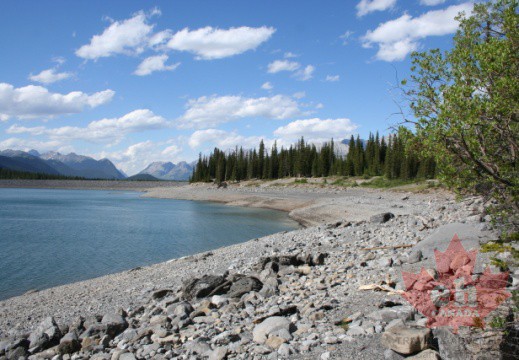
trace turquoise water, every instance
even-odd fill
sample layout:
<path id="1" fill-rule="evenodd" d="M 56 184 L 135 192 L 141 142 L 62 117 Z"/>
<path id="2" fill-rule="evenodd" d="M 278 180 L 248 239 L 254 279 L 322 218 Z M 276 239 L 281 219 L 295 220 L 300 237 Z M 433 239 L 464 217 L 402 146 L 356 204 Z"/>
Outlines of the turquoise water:
<path id="1" fill-rule="evenodd" d="M 0 300 L 12 297 L 33 289 L 41 289 L 91 278 L 234 244 L 258 237 L 282 231 L 295 229 L 298 225 L 281 212 L 261 209 L 240 208 L 205 202 L 140 198 L 140 193 L 116 191 L 35 189 L 0 189 Z"/>

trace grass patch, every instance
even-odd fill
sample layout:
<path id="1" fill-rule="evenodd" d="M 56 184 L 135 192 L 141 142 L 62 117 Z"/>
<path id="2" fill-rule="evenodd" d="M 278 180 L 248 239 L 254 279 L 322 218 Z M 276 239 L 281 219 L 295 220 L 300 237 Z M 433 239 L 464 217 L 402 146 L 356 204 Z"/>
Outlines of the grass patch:
<path id="1" fill-rule="evenodd" d="M 296 179 L 294 180 L 294 184 L 307 184 L 308 182 L 309 181 L 305 178 L 301 178 L 303 179 Z"/>

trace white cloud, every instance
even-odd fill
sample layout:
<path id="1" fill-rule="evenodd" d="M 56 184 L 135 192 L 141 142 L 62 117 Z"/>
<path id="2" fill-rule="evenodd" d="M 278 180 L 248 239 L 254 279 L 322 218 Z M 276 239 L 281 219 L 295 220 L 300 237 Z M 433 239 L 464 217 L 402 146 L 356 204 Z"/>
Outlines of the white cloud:
<path id="1" fill-rule="evenodd" d="M 294 74 L 295 78 L 301 81 L 305 81 L 310 80 L 313 76 L 313 72 L 315 71 L 315 67 L 311 65 L 307 65 L 304 69 L 299 70 Z"/>
<path id="2" fill-rule="evenodd" d="M 343 45 L 347 45 L 348 44 L 351 37 L 354 33 L 354 32 L 349 30 L 339 37 L 342 39 L 343 43 Z"/>
<path id="3" fill-rule="evenodd" d="M 75 53 L 77 56 L 85 59 L 96 60 L 103 57 L 108 57 L 119 54 L 137 54 L 142 52 L 147 45 L 148 39 L 153 30 L 154 26 L 147 23 L 149 17 L 159 13 L 154 9 L 150 14 L 140 11 L 130 18 L 122 21 L 115 21 L 99 35 L 94 35 L 91 39 L 89 44 L 81 46 Z"/>
<path id="4" fill-rule="evenodd" d="M 275 135 L 286 139 L 285 141 L 297 139 L 303 136 L 309 141 L 318 142 L 328 141 L 332 138 L 339 139 L 348 138 L 358 126 L 346 118 L 331 119 L 327 119 L 311 118 L 313 119 L 298 120 L 291 122 L 285 126 L 280 127 L 274 131 Z"/>
<path id="5" fill-rule="evenodd" d="M 305 97 L 306 97 L 306 92 L 302 91 L 298 92 L 297 92 L 292 95 L 293 97 L 297 99 L 301 99 Z"/>
<path id="6" fill-rule="evenodd" d="M 275 60 L 275 61 L 269 64 L 268 67 L 268 73 L 275 73 L 283 71 L 289 71 L 291 72 L 296 70 L 301 66 L 299 63 L 290 61 L 288 60 Z"/>
<path id="7" fill-rule="evenodd" d="M 52 83 L 69 78 L 73 76 L 73 74 L 69 72 L 63 72 L 59 73 L 55 68 L 50 68 L 52 69 L 47 69 L 42 71 L 38 74 L 36 75 L 32 75 L 32 73 L 29 77 L 30 80 L 38 82 L 45 84 L 49 84 Z"/>
<path id="8" fill-rule="evenodd" d="M 168 161 L 177 162 L 181 160 L 179 157 L 182 152 L 182 147 L 176 144 L 169 145 L 176 140 L 172 140 L 165 142 L 154 142 L 149 140 L 133 144 L 127 148 L 122 150 L 110 152 L 105 151 L 100 153 L 95 156 L 97 158 L 108 158 L 114 162 L 118 168 L 122 169 L 127 174 L 132 175 L 141 171 L 153 161 Z"/>
<path id="9" fill-rule="evenodd" d="M 340 80 L 340 75 L 327 75 L 325 81 L 332 82 L 336 82 Z"/>
<path id="10" fill-rule="evenodd" d="M 262 84 L 261 88 L 265 90 L 271 90 L 273 89 L 273 85 L 269 82 L 264 82 L 266 83 Z"/>
<path id="11" fill-rule="evenodd" d="M 284 58 L 295 58 L 299 56 L 300 55 L 295 54 L 291 52 L 285 52 L 284 54 Z"/>
<path id="12" fill-rule="evenodd" d="M 162 117 L 155 114 L 150 110 L 146 109 L 138 109 L 118 118 L 103 119 L 91 122 L 84 128 L 79 127 L 67 126 L 55 128 L 47 128 L 42 126 L 34 127 L 25 127 L 13 125 L 6 130 L 6 133 L 13 134 L 20 134 L 24 133 L 36 136 L 46 136 L 53 140 L 65 141 L 78 140 L 83 140 L 91 142 L 104 142 L 117 143 L 128 134 L 169 127 L 170 125 L 168 121 Z"/>
<path id="13" fill-rule="evenodd" d="M 191 148 L 201 151 L 213 148 L 216 146 L 223 150 L 233 149 L 237 146 L 249 149 L 256 147 L 259 143 L 262 137 L 256 136 L 245 137 L 234 132 L 228 132 L 223 130 L 213 129 L 208 129 L 204 130 L 199 130 L 194 132 L 189 138 L 188 143 Z"/>
<path id="14" fill-rule="evenodd" d="M 402 60 L 411 52 L 415 50 L 419 47 L 419 40 L 431 36 L 440 36 L 454 33 L 458 27 L 458 23 L 454 18 L 461 12 L 469 13 L 473 9 L 473 4 L 469 2 L 458 5 L 454 5 L 441 10 L 430 11 L 414 18 L 410 14 L 405 14 L 398 18 L 381 24 L 375 29 L 367 32 L 362 39 L 364 47 L 369 47 L 376 43 L 379 47 L 376 58 L 385 61 L 395 61 Z"/>
<path id="15" fill-rule="evenodd" d="M 168 29 L 166 29 L 166 30 L 158 32 L 154 34 L 150 37 L 148 41 L 148 45 L 153 48 L 160 47 L 165 44 L 170 40 L 173 35 L 172 31 Z"/>
<path id="16" fill-rule="evenodd" d="M 52 117 L 65 114 L 79 113 L 88 107 L 93 108 L 108 102 L 113 98 L 115 92 L 109 89 L 89 95 L 79 91 L 71 92 L 67 94 L 51 93 L 44 87 L 31 85 L 15 89 L 13 85 L 5 83 L 0 83 L 0 120 L 6 120 L 13 117 L 21 119 L 27 119 L 39 117 Z"/>
<path id="17" fill-rule="evenodd" d="M 179 62 L 175 63 L 171 65 L 166 65 L 165 63 L 168 59 L 168 55 L 164 54 L 162 55 L 152 56 L 145 59 L 140 63 L 138 67 L 133 74 L 140 76 L 145 76 L 150 74 L 156 71 L 171 71 L 176 69 L 180 64 Z"/>
<path id="18" fill-rule="evenodd" d="M 208 26 L 195 30 L 183 29 L 173 35 L 167 44 L 168 48 L 181 51 L 187 51 L 195 54 L 197 60 L 207 60 L 224 58 L 243 53 L 249 50 L 253 50 L 272 36 L 276 30 L 274 28 L 265 26 L 257 28 L 245 27 L 232 28 L 225 30 Z"/>
<path id="19" fill-rule="evenodd" d="M 434 6 L 445 3 L 446 0 L 420 0 L 420 4 L 422 5 L 429 6 Z"/>
<path id="20" fill-rule="evenodd" d="M 272 119 L 285 119 L 296 116 L 301 114 L 298 103 L 288 96 L 279 95 L 269 97 L 251 98 L 247 98 L 240 96 L 214 96 L 208 97 L 204 96 L 197 99 L 190 100 L 187 104 L 187 109 L 184 114 L 179 120 L 180 122 L 179 127 L 184 128 L 204 128 L 213 127 L 219 124 L 243 118 L 254 118 L 258 117 Z"/>
<path id="21" fill-rule="evenodd" d="M 75 150 L 69 145 L 65 145 L 61 142 L 56 140 L 45 141 L 41 141 L 32 139 L 23 139 L 13 137 L 15 138 L 10 138 L 0 141 L 0 149 L 10 149 L 17 150 L 28 151 L 32 149 L 36 149 L 42 152 L 47 151 L 71 152 Z"/>
<path id="22" fill-rule="evenodd" d="M 396 4 L 396 0 L 362 0 L 356 5 L 357 12 L 357 16 L 361 17 L 375 11 L 383 11 L 392 8 Z"/>

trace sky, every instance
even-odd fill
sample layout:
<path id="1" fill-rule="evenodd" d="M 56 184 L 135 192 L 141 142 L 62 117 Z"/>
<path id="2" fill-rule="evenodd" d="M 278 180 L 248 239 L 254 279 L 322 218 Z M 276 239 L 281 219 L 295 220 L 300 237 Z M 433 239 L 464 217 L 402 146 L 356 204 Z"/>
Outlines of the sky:
<path id="1" fill-rule="evenodd" d="M 107 157 L 128 174 L 135 174 L 154 161 L 192 161 L 215 148 L 256 147 L 261 138 L 269 145 L 288 146 L 302 136 L 313 142 L 345 139 L 356 133 L 365 139 L 371 131 L 386 135 L 401 119 L 398 115 L 400 99 L 395 88 L 399 81 L 410 76 L 411 52 L 435 48 L 450 49 L 458 23 L 454 18 L 461 10 L 470 13 L 472 2 L 452 0 L 288 0 L 136 1 L 2 0 L 0 6 L 0 150 L 7 149 L 70 152 L 101 158 Z"/>

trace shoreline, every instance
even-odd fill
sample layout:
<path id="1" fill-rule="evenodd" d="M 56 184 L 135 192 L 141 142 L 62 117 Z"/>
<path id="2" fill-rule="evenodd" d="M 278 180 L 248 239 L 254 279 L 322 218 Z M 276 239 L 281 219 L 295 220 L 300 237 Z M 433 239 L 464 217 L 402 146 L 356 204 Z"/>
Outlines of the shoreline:
<path id="1" fill-rule="evenodd" d="M 462 240 L 475 238 L 471 246 L 495 236 L 482 219 L 482 202 L 477 197 L 456 201 L 452 194 L 442 191 L 423 193 L 400 192 L 360 188 L 264 187 L 231 186 L 226 189 L 217 189 L 206 184 L 199 184 L 170 188 L 149 188 L 142 196 L 169 199 L 215 201 L 233 206 L 264 207 L 287 212 L 292 218 L 298 217 L 309 227 L 249 240 L 242 243 L 105 276 L 52 288 L 0 301 L 0 338 L 10 338 L 34 331 L 43 319 L 51 315 L 61 327 L 72 326 L 80 316 L 90 322 L 98 316 L 123 310 L 138 331 L 160 331 L 151 336 L 150 344 L 160 344 L 162 335 L 170 332 L 153 328 L 152 323 L 163 318 L 151 316 L 154 312 L 164 314 L 168 301 L 179 302 L 186 281 L 208 275 L 235 274 L 255 277 L 265 284 L 275 283 L 275 293 L 254 292 L 244 295 L 241 301 L 221 307 L 204 303 L 205 299 L 192 300 L 192 308 L 205 309 L 194 311 L 193 323 L 170 335 L 175 342 L 166 353 L 174 357 L 193 353 L 192 342 L 209 342 L 208 351 L 219 351 L 223 343 L 212 343 L 223 334 L 230 334 L 241 339 L 238 347 L 224 341 L 229 358 L 245 358 L 250 353 L 260 360 L 287 350 L 284 346 L 267 347 L 253 340 L 253 332 L 258 320 L 272 315 L 274 309 L 295 308 L 296 314 L 286 317 L 298 330 L 290 335 L 290 350 L 282 356 L 296 359 L 317 358 L 327 352 L 345 359 L 361 358 L 366 359 L 380 358 L 385 349 L 380 342 L 380 332 L 387 324 L 372 315 L 381 312 L 379 305 L 387 301 L 402 301 L 385 292 L 359 291 L 359 287 L 369 284 L 380 284 L 393 278 L 396 290 L 404 288 L 401 270 L 419 272 L 422 266 L 434 267 L 434 256 L 425 252 L 437 244 L 434 236 L 439 231 L 450 237 L 455 230 Z M 290 267 L 273 275 L 257 267 L 266 258 L 292 256 L 308 253 L 312 258 L 326 253 L 325 261 L 297 268 Z M 135 353 L 138 359 L 143 358 L 146 346 L 138 345 L 127 350 L 120 350 L 121 338 L 115 338 L 104 352 L 107 358 L 121 351 Z M 340 320 L 354 315 L 361 320 L 345 328 L 334 325 Z M 409 261 L 417 244 L 424 251 L 424 257 L 415 261 Z M 371 216 L 391 212 L 395 218 L 387 222 L 375 220 Z M 162 290 L 170 293 L 169 300 L 153 300 Z M 477 262 L 488 264 L 488 254 L 481 254 Z M 442 243 L 439 249 L 444 252 L 448 243 Z M 400 304 L 404 315 L 406 305 Z M 218 323 L 217 334 L 213 326 Z"/>

